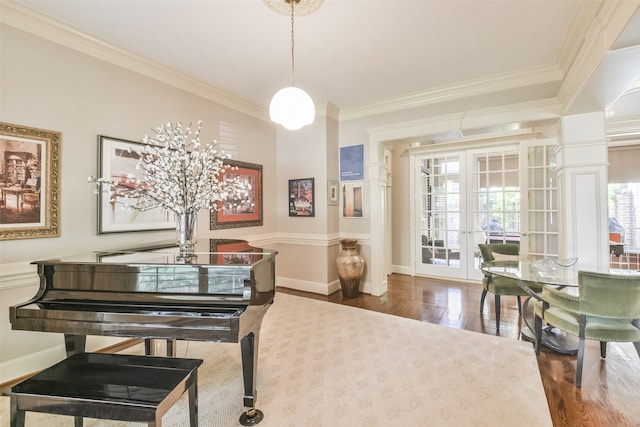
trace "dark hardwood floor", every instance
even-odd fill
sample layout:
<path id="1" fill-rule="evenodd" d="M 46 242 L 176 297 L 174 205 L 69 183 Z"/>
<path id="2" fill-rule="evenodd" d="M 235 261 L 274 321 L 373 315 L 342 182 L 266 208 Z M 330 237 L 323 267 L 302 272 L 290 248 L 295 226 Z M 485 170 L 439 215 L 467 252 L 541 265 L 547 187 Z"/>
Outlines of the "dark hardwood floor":
<path id="1" fill-rule="evenodd" d="M 584 427 L 588 426 L 635 427 L 640 426 L 640 358 L 631 343 L 609 343 L 606 359 L 600 359 L 598 342 L 588 342 L 585 351 L 582 389 L 574 386 L 576 362 L 575 356 L 559 354 L 544 348 L 537 357 L 541 376 L 554 426 Z M 296 291 L 279 287 L 278 292 L 308 297 L 414 319 L 436 324 L 492 335 L 497 335 L 514 340 L 520 339 L 521 319 L 518 314 L 515 297 L 502 297 L 501 326 L 499 333 L 495 328 L 495 315 L 492 298 L 488 297 L 483 315 L 479 313 L 479 304 L 482 288 L 479 284 L 459 283 L 430 278 L 414 277 L 394 274 L 389 277 L 388 292 L 382 298 L 364 294 L 352 299 L 343 298 L 340 291 L 328 296 Z M 504 402 L 515 405 L 519 402 Z"/>

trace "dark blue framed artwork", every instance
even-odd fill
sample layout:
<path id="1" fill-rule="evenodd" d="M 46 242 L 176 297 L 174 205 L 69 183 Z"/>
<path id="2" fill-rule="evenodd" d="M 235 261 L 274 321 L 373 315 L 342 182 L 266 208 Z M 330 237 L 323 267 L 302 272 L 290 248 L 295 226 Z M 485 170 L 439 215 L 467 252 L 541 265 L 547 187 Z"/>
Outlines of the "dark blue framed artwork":
<path id="1" fill-rule="evenodd" d="M 364 144 L 344 147 L 340 147 L 340 181 L 355 181 L 364 179 Z"/>

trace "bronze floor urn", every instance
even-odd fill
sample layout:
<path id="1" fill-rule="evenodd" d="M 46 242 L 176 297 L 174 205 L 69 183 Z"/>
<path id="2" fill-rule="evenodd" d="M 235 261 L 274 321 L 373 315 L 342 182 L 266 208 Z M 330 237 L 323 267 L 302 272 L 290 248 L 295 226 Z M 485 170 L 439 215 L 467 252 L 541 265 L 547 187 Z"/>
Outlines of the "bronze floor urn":
<path id="1" fill-rule="evenodd" d="M 364 259 L 359 253 L 359 247 L 356 239 L 340 239 L 341 250 L 336 260 L 343 298 L 356 298 L 359 294 L 359 288 L 360 280 L 362 276 L 364 268 Z"/>

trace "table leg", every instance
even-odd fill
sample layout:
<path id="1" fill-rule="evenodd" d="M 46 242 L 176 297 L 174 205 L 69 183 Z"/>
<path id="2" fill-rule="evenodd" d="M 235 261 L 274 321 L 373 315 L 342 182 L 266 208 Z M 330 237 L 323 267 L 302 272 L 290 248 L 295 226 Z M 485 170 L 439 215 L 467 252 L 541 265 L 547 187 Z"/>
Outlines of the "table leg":
<path id="1" fill-rule="evenodd" d="M 578 338 L 560 331 L 550 326 L 543 326 L 542 331 L 542 345 L 559 353 L 573 355 L 577 353 L 578 349 Z M 523 307 L 523 318 L 526 326 L 521 329 L 521 334 L 523 338 L 531 342 L 535 342 L 535 328 L 534 324 L 535 320 L 534 308 L 533 305 L 535 301 L 531 296 L 525 300 Z"/>

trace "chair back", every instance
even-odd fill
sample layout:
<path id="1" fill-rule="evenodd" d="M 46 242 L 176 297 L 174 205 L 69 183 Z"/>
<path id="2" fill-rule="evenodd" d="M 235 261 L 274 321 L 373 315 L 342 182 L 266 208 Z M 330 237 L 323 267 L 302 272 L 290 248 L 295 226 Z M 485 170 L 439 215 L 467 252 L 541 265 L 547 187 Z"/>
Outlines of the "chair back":
<path id="1" fill-rule="evenodd" d="M 583 271 L 579 271 L 578 276 L 580 300 L 580 311 L 584 314 L 608 318 L 621 319 L 640 319 L 640 275 L 616 275 Z"/>
<path id="2" fill-rule="evenodd" d="M 499 243 L 495 244 L 478 244 L 479 248 L 482 254 L 483 262 L 490 262 L 494 261 L 494 253 L 498 254 L 514 256 L 519 256 L 519 245 L 515 244 L 506 244 Z"/>

